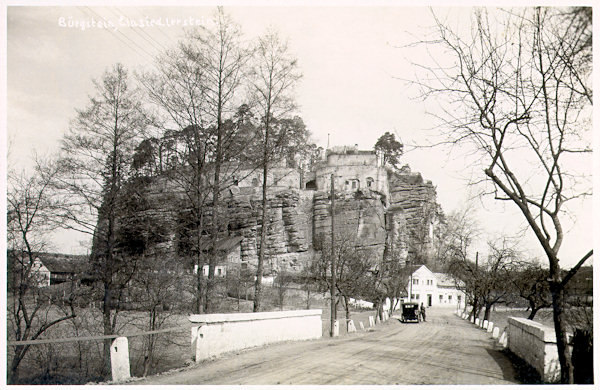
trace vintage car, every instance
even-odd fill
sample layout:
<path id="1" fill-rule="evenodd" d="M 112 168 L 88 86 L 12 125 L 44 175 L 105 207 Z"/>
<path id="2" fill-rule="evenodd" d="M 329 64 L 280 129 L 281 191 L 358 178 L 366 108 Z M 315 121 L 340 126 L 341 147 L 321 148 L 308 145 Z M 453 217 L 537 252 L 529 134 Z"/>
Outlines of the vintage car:
<path id="1" fill-rule="evenodd" d="M 420 322 L 419 309 L 419 304 L 414 302 L 409 302 L 405 303 L 402 303 L 401 308 L 402 311 L 401 316 L 401 322 L 405 323 L 406 322 Z"/>

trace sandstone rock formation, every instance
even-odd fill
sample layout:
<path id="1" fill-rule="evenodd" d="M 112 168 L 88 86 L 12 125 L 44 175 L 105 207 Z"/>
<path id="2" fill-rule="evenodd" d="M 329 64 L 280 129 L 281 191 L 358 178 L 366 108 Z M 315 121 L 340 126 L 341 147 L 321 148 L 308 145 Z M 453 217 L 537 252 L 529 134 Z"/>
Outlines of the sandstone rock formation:
<path id="1" fill-rule="evenodd" d="M 347 185 L 335 192 L 335 228 L 339 235 L 351 235 L 357 247 L 372 249 L 381 256 L 395 251 L 404 261 L 415 248 L 411 243 L 418 240 L 422 249 L 431 246 L 431 226 L 438 208 L 435 189 L 431 181 L 424 181 L 419 173 L 412 173 L 407 168 L 397 171 L 377 166 L 364 175 L 374 176 L 376 185 L 353 188 Z M 266 249 L 266 273 L 284 269 L 297 271 L 310 262 L 315 253 L 315 243 L 331 235 L 331 195 L 327 188 L 316 191 L 307 189 L 275 187 L 268 192 L 268 206 Z M 190 221 L 191 217 L 189 202 L 181 188 L 177 183 L 162 176 L 145 179 L 142 185 L 137 183 L 136 192 L 144 206 L 135 208 L 136 219 L 143 217 L 155 221 L 155 230 L 161 231 L 162 239 L 154 242 L 152 250 L 184 264 L 194 247 L 194 235 L 208 241 L 208 234 L 213 230 L 210 226 L 212 208 L 210 204 L 205 204 L 202 231 Z M 233 187 L 224 191 L 219 217 L 221 237 L 241 237 L 239 258 L 241 262 L 253 265 L 257 263 L 261 228 L 260 224 L 261 194 L 259 187 Z M 325 174 L 340 172 L 350 176 L 354 170 L 347 167 L 337 171 L 328 165 L 328 171 L 321 172 L 322 182 L 326 182 Z M 123 216 L 124 221 L 133 216 Z"/>

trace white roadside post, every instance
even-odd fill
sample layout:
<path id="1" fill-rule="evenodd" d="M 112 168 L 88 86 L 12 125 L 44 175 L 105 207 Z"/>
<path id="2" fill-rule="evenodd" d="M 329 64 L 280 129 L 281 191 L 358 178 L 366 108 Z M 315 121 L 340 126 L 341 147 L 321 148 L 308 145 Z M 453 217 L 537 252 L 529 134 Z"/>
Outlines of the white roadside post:
<path id="1" fill-rule="evenodd" d="M 499 337 L 499 329 L 498 327 L 494 327 L 492 334 L 492 336 L 495 340 L 496 339 Z"/>
<path id="2" fill-rule="evenodd" d="M 111 365 L 112 381 L 119 382 L 130 378 L 130 365 L 129 358 L 128 341 L 126 337 L 118 337 L 112 342 L 110 351 L 111 361 Z"/>
<path id="3" fill-rule="evenodd" d="M 348 323 L 348 333 L 353 333 L 357 331 L 355 326 L 353 320 L 349 320 Z"/>
<path id="4" fill-rule="evenodd" d="M 334 323 L 333 333 L 333 337 L 338 337 L 339 335 L 339 320 L 335 320 Z"/>
<path id="5" fill-rule="evenodd" d="M 375 326 L 375 321 L 373 316 L 369 316 L 369 327 L 371 327 Z"/>

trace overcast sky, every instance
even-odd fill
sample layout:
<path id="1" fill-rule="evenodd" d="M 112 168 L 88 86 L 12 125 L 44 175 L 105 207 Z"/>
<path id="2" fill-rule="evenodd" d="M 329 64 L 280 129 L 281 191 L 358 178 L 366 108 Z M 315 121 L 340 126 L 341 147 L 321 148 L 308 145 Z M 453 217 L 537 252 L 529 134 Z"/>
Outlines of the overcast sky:
<path id="1" fill-rule="evenodd" d="M 425 111 L 435 110 L 435 102 L 423 102 L 401 79 L 410 79 L 416 70 L 411 62 L 419 62 L 422 52 L 403 47 L 423 38 L 433 22 L 430 8 L 386 7 L 228 7 L 224 8 L 242 28 L 246 39 L 252 39 L 270 26 L 289 39 L 290 49 L 297 57 L 303 78 L 297 90 L 299 112 L 319 145 L 326 147 L 328 136 L 330 145 L 358 145 L 362 149 L 371 149 L 379 136 L 386 131 L 394 132 L 407 145 L 424 145 L 434 123 Z M 151 67 L 153 58 L 167 47 L 172 47 L 183 34 L 183 27 L 175 25 L 158 27 L 132 28 L 126 23 L 142 19 L 167 23 L 184 23 L 192 18 L 195 22 L 208 23 L 215 7 L 121 7 L 9 7 L 7 13 L 7 87 L 8 93 L 7 134 L 9 146 L 8 166 L 17 169 L 30 167 L 33 149 L 40 154 L 55 154 L 76 108 L 84 108 L 93 89 L 92 78 L 99 78 L 107 67 L 119 61 L 133 71 Z M 420 173 L 437 187 L 438 201 L 447 213 L 465 205 L 471 195 L 466 183 L 478 167 L 468 163 L 458 149 L 449 154 L 442 150 L 413 150 L 409 146 L 401 161 Z M 561 253 L 564 264 L 572 264 L 589 250 L 593 237 L 592 199 L 576 203 L 570 209 L 578 223 L 568 223 L 569 230 Z M 487 199 L 473 201 L 473 211 L 487 231 L 514 235 L 524 222 L 514 206 Z M 435 9 L 436 14 L 445 16 L 452 27 L 468 26 L 470 9 Z M 71 234 L 58 236 L 55 250 L 65 252 L 81 252 L 77 239 Z M 92 20 L 108 22 L 109 28 L 81 28 Z M 538 246 L 531 238 L 524 245 L 541 256 Z"/>

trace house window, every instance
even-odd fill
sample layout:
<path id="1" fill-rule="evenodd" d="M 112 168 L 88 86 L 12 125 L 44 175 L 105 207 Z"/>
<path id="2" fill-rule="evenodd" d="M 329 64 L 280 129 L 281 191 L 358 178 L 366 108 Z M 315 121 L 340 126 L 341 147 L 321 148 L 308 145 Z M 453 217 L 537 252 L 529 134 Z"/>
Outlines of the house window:
<path id="1" fill-rule="evenodd" d="M 419 300 L 420 296 L 419 294 L 416 294 L 415 297 L 416 300 Z"/>
<path id="2" fill-rule="evenodd" d="M 220 275 L 218 276 L 222 275 L 222 269 L 221 268 L 217 268 L 217 275 Z"/>
<path id="3" fill-rule="evenodd" d="M 443 300 L 443 295 L 439 295 L 439 301 L 442 302 Z"/>
<path id="4" fill-rule="evenodd" d="M 248 264 L 246 262 L 242 262 L 244 263 L 241 263 L 241 269 L 246 269 L 248 268 Z"/>
<path id="5" fill-rule="evenodd" d="M 452 302 L 452 295 L 448 295 L 448 302 Z"/>
<path id="6" fill-rule="evenodd" d="M 366 181 L 367 187 L 371 188 L 374 181 L 373 178 L 369 177 L 367 177 Z"/>
<path id="7" fill-rule="evenodd" d="M 427 280 L 427 285 L 432 285 L 432 282 L 434 281 L 430 280 Z"/>
<path id="8" fill-rule="evenodd" d="M 413 294 L 411 294 L 411 299 L 412 301 L 415 297 L 415 295 Z"/>
<path id="9" fill-rule="evenodd" d="M 257 178 L 253 178 L 252 181 L 252 186 L 254 187 L 258 187 L 259 183 L 259 180 Z"/>
<path id="10" fill-rule="evenodd" d="M 417 279 L 413 279 L 413 285 L 418 285 L 419 280 Z"/>
<path id="11" fill-rule="evenodd" d="M 352 189 L 355 189 L 356 187 L 356 183 L 357 185 L 356 181 L 352 181 Z"/>

